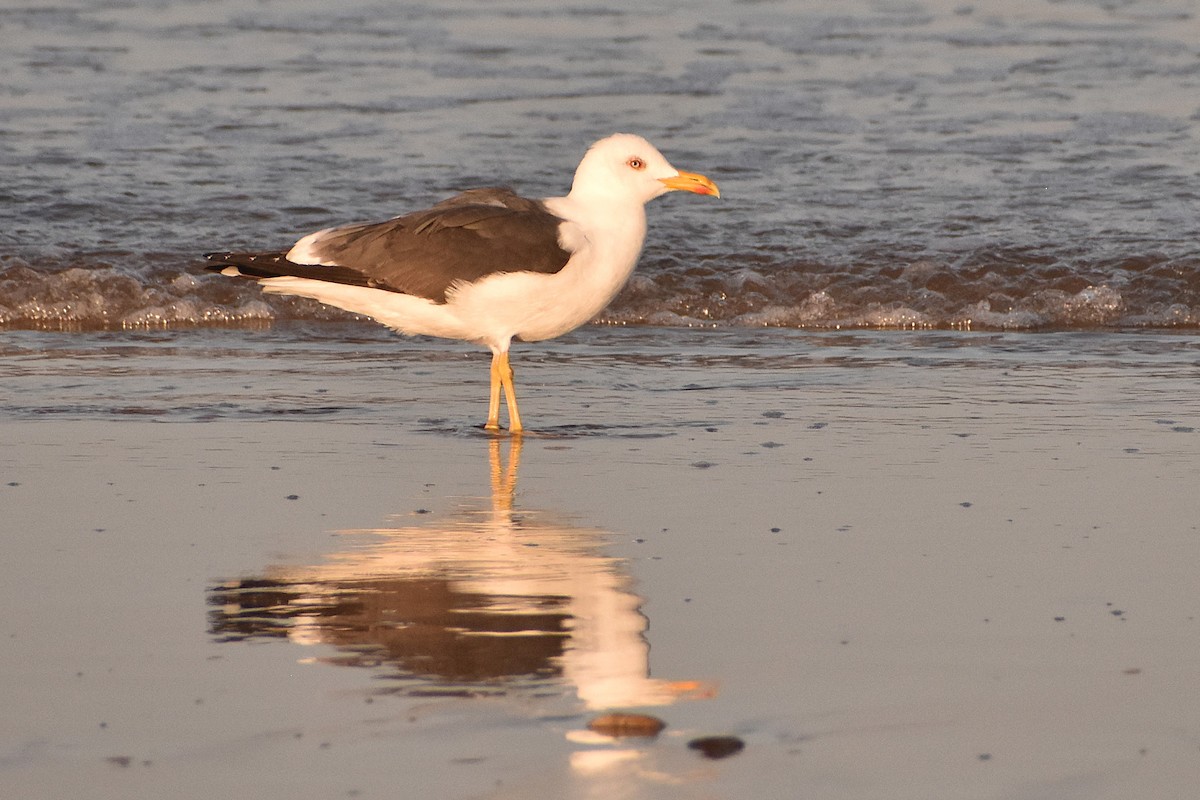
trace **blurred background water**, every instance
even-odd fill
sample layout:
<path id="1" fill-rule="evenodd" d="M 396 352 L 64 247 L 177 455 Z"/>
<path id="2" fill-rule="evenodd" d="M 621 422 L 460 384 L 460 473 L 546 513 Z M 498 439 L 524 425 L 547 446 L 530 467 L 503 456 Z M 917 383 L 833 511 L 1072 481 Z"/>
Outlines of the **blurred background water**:
<path id="1" fill-rule="evenodd" d="M 528 0 L 403 3 L 298 0 L 66 1 L 52 5 L 18 2 L 0 10 L 0 326 L 73 330 L 268 324 L 272 321 L 345 320 L 347 316 L 305 300 L 262 297 L 254 286 L 202 274 L 198 254 L 220 248 L 287 246 L 304 233 L 337 223 L 393 217 L 471 186 L 504 184 L 530 196 L 562 195 L 587 144 L 614 131 L 641 132 L 681 168 L 704 172 L 719 182 L 725 199 L 708 203 L 668 196 L 650 208 L 651 234 L 639 272 L 601 321 L 674 325 L 983 329 L 1200 328 L 1200 227 L 1196 181 L 1200 152 L 1200 18 L 1190 0 L 825 0 L 646 2 L 626 7 Z"/>

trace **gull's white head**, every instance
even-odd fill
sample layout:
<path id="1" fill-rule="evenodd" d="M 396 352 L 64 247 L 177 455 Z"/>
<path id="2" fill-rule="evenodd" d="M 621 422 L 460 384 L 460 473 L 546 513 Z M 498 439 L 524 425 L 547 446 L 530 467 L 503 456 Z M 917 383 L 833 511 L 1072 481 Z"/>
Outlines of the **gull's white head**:
<path id="1" fill-rule="evenodd" d="M 715 183 L 703 175 L 679 171 L 669 163 L 657 149 L 643 138 L 637 135 L 618 133 L 601 140 L 592 145 L 576 170 L 570 196 L 574 198 L 593 198 L 611 201 L 645 203 L 669 191 L 680 190 L 719 197 L 719 191 Z"/>

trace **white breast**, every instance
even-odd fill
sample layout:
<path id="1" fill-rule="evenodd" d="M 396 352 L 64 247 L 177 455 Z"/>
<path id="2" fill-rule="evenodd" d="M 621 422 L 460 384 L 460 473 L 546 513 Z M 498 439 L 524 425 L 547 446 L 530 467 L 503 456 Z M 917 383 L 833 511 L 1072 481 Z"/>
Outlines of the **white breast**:
<path id="1" fill-rule="evenodd" d="M 450 292 L 448 304 L 462 320 L 469 319 L 487 329 L 480 341 L 504 345 L 513 337 L 526 341 L 537 341 L 559 336 L 594 319 L 622 289 L 636 266 L 644 240 L 646 229 L 644 206 L 640 203 L 632 203 L 620 208 L 588 209 L 567 198 L 554 198 L 545 202 L 552 212 L 567 220 L 560 232 L 560 242 L 574 253 L 563 269 L 554 274 L 512 273 L 496 275 Z"/>

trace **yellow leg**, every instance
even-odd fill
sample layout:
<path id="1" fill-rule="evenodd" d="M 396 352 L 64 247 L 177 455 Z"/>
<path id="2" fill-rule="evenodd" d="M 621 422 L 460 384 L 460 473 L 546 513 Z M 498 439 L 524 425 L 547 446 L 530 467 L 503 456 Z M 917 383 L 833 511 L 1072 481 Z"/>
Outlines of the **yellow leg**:
<path id="1" fill-rule="evenodd" d="M 502 360 L 500 367 L 500 378 L 506 398 L 511 433 L 518 434 L 524 430 L 521 422 L 513 380 L 513 371 L 510 365 L 508 353 L 504 351 L 499 355 Z"/>
<path id="2" fill-rule="evenodd" d="M 496 431 L 500 430 L 499 419 L 499 412 L 501 388 L 501 362 L 502 358 L 506 361 L 506 355 L 498 352 L 494 352 L 491 364 L 490 375 L 490 392 L 488 418 L 484 428 L 491 431 Z"/>

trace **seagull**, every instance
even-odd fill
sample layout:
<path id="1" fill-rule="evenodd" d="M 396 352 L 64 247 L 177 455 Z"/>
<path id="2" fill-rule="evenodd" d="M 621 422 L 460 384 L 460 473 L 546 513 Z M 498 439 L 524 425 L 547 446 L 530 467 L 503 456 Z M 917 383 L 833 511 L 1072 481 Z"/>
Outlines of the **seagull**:
<path id="1" fill-rule="evenodd" d="M 510 434 L 520 434 L 523 430 L 508 352 L 514 340 L 533 342 L 555 338 L 592 320 L 620 292 L 635 268 L 646 234 L 645 203 L 671 190 L 720 197 L 718 186 L 704 175 L 676 170 L 654 146 L 638 135 L 619 133 L 593 143 L 577 167 L 568 195 L 538 200 L 525 198 L 506 188 L 470 189 L 428 208 L 382 222 L 341 225 L 303 236 L 287 251 L 207 253 L 206 270 L 253 279 L 268 293 L 301 296 L 371 318 L 400 333 L 462 340 L 489 347 L 492 354 L 489 408 L 485 430 L 499 432 L 501 393 L 506 401 Z"/>

